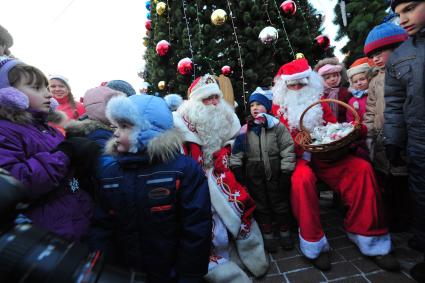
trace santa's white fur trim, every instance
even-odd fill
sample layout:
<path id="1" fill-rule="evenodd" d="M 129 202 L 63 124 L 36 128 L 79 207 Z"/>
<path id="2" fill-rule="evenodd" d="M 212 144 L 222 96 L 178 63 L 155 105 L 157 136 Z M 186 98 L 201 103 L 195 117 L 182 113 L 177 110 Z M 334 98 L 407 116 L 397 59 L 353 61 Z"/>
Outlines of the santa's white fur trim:
<path id="1" fill-rule="evenodd" d="M 231 261 L 226 262 L 218 265 L 212 269 L 208 271 L 207 275 L 204 276 L 204 278 L 207 282 L 214 283 L 221 283 L 225 282 L 232 283 L 248 283 L 252 281 L 242 269 L 235 263 Z"/>
<path id="2" fill-rule="evenodd" d="M 173 116 L 174 126 L 175 127 L 179 129 L 183 135 L 184 141 L 187 142 L 192 142 L 202 146 L 202 142 L 196 134 L 196 133 L 190 130 L 187 124 L 182 117 L 180 113 L 176 112 L 172 112 Z"/>
<path id="3" fill-rule="evenodd" d="M 236 239 L 236 244 L 238 253 L 241 260 L 248 270 L 256 277 L 260 277 L 267 273 L 269 266 L 269 261 L 264 249 L 264 245 L 262 235 L 258 225 L 256 221 L 252 220 L 250 232 L 246 238 L 240 238 Z"/>
<path id="4" fill-rule="evenodd" d="M 300 249 L 304 256 L 310 259 L 315 259 L 319 256 L 321 252 L 325 252 L 330 250 L 330 248 L 329 244 L 325 235 L 318 241 L 316 242 L 311 242 L 304 239 L 303 238 L 299 232 L 300 245 Z"/>
<path id="5" fill-rule="evenodd" d="M 379 236 L 364 236 L 347 232 L 348 238 L 357 245 L 361 253 L 367 256 L 373 256 L 384 255 L 388 254 L 391 250 L 391 241 L 390 234 L 386 234 Z"/>
<path id="6" fill-rule="evenodd" d="M 311 66 L 310 68 L 302 72 L 297 73 L 290 75 L 282 75 L 279 77 L 285 81 L 292 80 L 296 80 L 309 77 L 312 72 Z"/>
<path id="7" fill-rule="evenodd" d="M 213 168 L 211 168 L 206 171 L 206 175 L 208 180 L 209 190 L 211 201 L 213 207 L 220 217 L 223 222 L 234 238 L 238 236 L 240 230 L 241 224 L 241 217 L 229 204 L 229 202 L 224 193 L 222 193 L 220 188 L 217 184 L 216 179 L 213 173 Z"/>

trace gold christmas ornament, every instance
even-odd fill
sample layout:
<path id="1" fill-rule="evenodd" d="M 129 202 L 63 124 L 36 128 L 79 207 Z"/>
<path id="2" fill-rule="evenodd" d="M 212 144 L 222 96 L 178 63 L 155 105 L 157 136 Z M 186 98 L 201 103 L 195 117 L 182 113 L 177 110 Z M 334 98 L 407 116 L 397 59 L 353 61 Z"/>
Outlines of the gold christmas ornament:
<path id="1" fill-rule="evenodd" d="M 304 54 L 302 53 L 296 53 L 295 58 L 296 59 L 300 59 L 305 58 Z"/>
<path id="2" fill-rule="evenodd" d="M 166 86 L 166 85 L 165 81 L 160 81 L 158 84 L 158 89 L 160 90 L 164 90 Z"/>
<path id="3" fill-rule="evenodd" d="M 156 4 L 158 3 L 158 0 L 153 0 L 153 3 Z"/>
<path id="4" fill-rule="evenodd" d="M 166 12 L 167 5 L 165 4 L 167 3 L 162 2 L 158 2 L 156 6 L 156 10 L 157 14 L 161 16 L 162 15 Z"/>
<path id="5" fill-rule="evenodd" d="M 217 26 L 222 25 L 226 22 L 227 18 L 227 12 L 222 9 L 216 9 L 211 15 L 211 22 L 215 25 Z"/>
<path id="6" fill-rule="evenodd" d="M 143 39 L 143 44 L 146 48 L 148 45 L 148 39 Z"/>

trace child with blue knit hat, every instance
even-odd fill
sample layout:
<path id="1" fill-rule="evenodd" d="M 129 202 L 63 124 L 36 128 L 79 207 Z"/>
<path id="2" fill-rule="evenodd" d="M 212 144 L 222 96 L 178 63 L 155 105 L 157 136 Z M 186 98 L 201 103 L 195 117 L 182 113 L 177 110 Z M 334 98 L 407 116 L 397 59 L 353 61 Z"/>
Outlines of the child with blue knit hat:
<path id="1" fill-rule="evenodd" d="M 386 204 L 390 231 L 399 231 L 405 229 L 408 219 L 406 199 L 408 198 L 407 189 L 406 166 L 401 163 L 396 166 L 391 165 L 385 152 L 383 131 L 385 102 L 384 95 L 384 83 L 386 79 L 385 71 L 388 59 L 395 49 L 407 39 L 407 33 L 399 26 L 390 22 L 385 22 L 374 27 L 369 33 L 365 41 L 364 50 L 365 55 L 372 59 L 376 67 L 375 73 L 369 84 L 368 95 L 366 102 L 366 110 L 363 121 L 368 130 L 367 135 L 367 143 L 372 161 L 378 181 L 385 186 L 383 194 L 383 199 Z"/>
<path id="2" fill-rule="evenodd" d="M 147 282 L 201 282 L 208 269 L 212 228 L 210 195 L 205 175 L 200 166 L 192 158 L 184 156 L 179 152 L 182 141 L 181 133 L 173 127 L 173 117 L 165 101 L 161 98 L 149 95 L 134 95 L 129 97 L 119 96 L 111 98 L 106 107 L 106 116 L 115 128 L 115 132 L 106 145 L 105 154 L 100 159 L 97 176 L 99 183 L 99 201 L 90 238 L 91 248 L 103 250 L 114 264 L 131 268 L 147 274 Z"/>
<path id="3" fill-rule="evenodd" d="M 266 251 L 273 253 L 277 251 L 279 245 L 286 249 L 293 249 L 293 244 L 288 225 L 290 212 L 289 197 L 291 174 L 295 167 L 295 157 L 293 141 L 289 132 L 286 127 L 270 114 L 272 106 L 272 94 L 271 90 L 258 87 L 250 96 L 249 101 L 250 113 L 247 124 L 242 127 L 239 136 L 236 138 L 230 159 L 230 166 L 237 179 L 242 182 L 246 175 L 249 193 L 256 203 L 255 217 L 260 226 Z M 279 227 L 279 239 L 275 237 L 272 225 L 273 220 L 277 220 Z"/>
<path id="4" fill-rule="evenodd" d="M 414 204 L 414 210 L 411 224 L 414 235 L 408 242 L 409 246 L 425 254 L 425 171 L 425 145 L 424 141 L 425 133 L 424 123 L 425 119 L 425 25 L 425 0 L 393 0 L 390 5 L 394 12 L 399 15 L 400 25 L 407 33 L 409 37 L 399 48 L 395 50 L 389 59 L 387 64 L 385 86 L 385 109 L 384 113 L 385 121 L 383 129 L 385 152 L 390 162 L 393 166 L 400 164 L 402 151 L 406 152 L 408 163 L 407 167 L 408 171 L 409 190 Z M 425 262 L 420 262 L 409 271 L 413 278 L 419 282 L 425 282 Z"/>

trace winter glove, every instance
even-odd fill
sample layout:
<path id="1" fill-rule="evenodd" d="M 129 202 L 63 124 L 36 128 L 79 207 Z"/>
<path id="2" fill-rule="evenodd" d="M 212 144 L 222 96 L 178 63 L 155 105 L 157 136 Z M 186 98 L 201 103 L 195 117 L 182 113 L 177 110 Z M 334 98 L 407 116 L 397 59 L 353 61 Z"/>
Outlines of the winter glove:
<path id="1" fill-rule="evenodd" d="M 405 164 L 401 158 L 401 149 L 397 146 L 389 144 L 385 146 L 385 152 L 386 156 L 389 161 L 391 165 L 396 166 L 401 166 Z"/>
<path id="2" fill-rule="evenodd" d="M 100 153 L 100 146 L 95 142 L 89 139 L 81 137 L 71 137 L 66 139 L 58 145 L 55 151 L 62 151 L 67 155 L 71 162 L 71 166 L 76 167 L 82 167 L 86 169 L 92 169 L 95 161 Z"/>
<path id="3" fill-rule="evenodd" d="M 243 167 L 235 167 L 231 169 L 235 177 L 237 182 L 243 185 L 247 185 L 245 183 L 246 179 L 245 177 L 245 173 L 243 169 Z"/>
<path id="4" fill-rule="evenodd" d="M 285 172 L 281 172 L 279 179 L 279 186 L 282 188 L 288 189 L 289 190 L 291 186 L 291 181 L 292 173 Z"/>

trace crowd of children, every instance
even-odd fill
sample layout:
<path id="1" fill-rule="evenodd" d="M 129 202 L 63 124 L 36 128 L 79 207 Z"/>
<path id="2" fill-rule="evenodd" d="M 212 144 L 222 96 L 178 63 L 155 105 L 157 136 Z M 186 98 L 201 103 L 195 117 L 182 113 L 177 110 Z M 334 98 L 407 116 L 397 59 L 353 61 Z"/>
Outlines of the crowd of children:
<path id="1" fill-rule="evenodd" d="M 391 7 L 400 17 L 400 25 L 385 22 L 373 28 L 365 39 L 364 52 L 367 57 L 356 60 L 347 70 L 336 58 L 324 58 L 312 69 L 306 59 L 297 59 L 280 67 L 272 87 L 257 87 L 249 97 L 246 124 L 241 126 L 232 106 L 226 102 L 217 77 L 207 74 L 196 79 L 189 88 L 187 101 L 175 93 L 162 98 L 145 94 L 137 95 L 131 85 L 121 80 L 114 80 L 88 90 L 81 102 L 75 101 L 69 82 L 63 75 L 53 75 L 48 78 L 38 69 L 10 56 L 11 36 L 0 40 L 0 166 L 28 187 L 32 203 L 18 222 L 31 222 L 64 238 L 87 243 L 91 249 L 103 251 L 110 263 L 145 273 L 149 282 L 246 282 L 250 280 L 245 270 L 257 277 L 264 275 L 269 267 L 266 251 L 274 254 L 279 248 L 294 249 L 292 229 L 294 219 L 298 226 L 301 253 L 320 270 L 330 270 L 329 245 L 321 226 L 316 181 L 320 179 L 336 192 L 347 209 L 344 224 L 349 239 L 381 268 L 392 271 L 400 270 L 400 265 L 392 255 L 390 233 L 412 229 L 413 235 L 408 244 L 412 248 L 425 253 L 425 69 L 425 2 L 420 0 L 391 0 Z M 355 110 L 362 124 L 361 137 L 350 146 L 351 152 L 330 163 L 321 160 L 294 143 L 294 137 L 300 132 L 299 121 L 301 113 L 320 98 L 329 98 L 345 102 Z M 334 103 L 323 103 L 304 114 L 304 126 L 310 130 L 326 122 L 355 122 L 355 115 L 344 106 Z M 425 262 L 414 266 L 410 275 L 419 282 L 425 282 Z"/>

